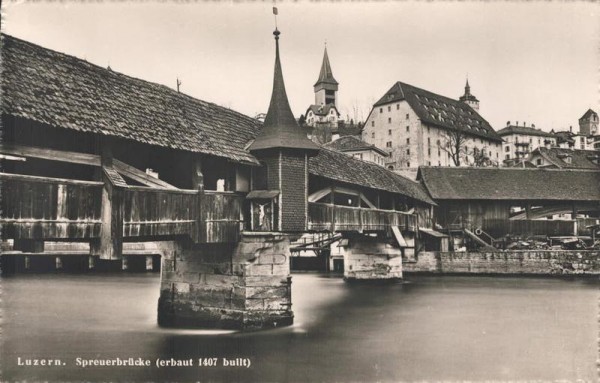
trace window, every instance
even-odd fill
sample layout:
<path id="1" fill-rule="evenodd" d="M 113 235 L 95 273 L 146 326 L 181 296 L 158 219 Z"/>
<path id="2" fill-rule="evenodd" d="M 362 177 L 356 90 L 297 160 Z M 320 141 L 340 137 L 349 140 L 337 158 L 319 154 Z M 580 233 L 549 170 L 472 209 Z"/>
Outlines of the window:
<path id="1" fill-rule="evenodd" d="M 375 138 L 375 132 L 372 132 L 371 137 L 374 138 Z"/>
<path id="2" fill-rule="evenodd" d="M 438 161 L 438 166 L 441 166 L 441 161 Z"/>
<path id="3" fill-rule="evenodd" d="M 505 159 L 508 159 L 506 160 L 510 159 L 510 155 L 508 154 L 506 154 L 505 157 Z"/>
<path id="4" fill-rule="evenodd" d="M 431 140 L 429 136 L 427 139 L 428 145 L 431 145 Z"/>
<path id="5" fill-rule="evenodd" d="M 375 122 L 373 120 L 371 123 L 372 128 L 373 127 L 375 126 Z"/>
<path id="6" fill-rule="evenodd" d="M 407 155 L 410 155 L 410 149 L 407 149 L 406 152 Z"/>
<path id="7" fill-rule="evenodd" d="M 390 141 L 386 142 L 386 147 L 392 147 L 392 143 L 393 142 Z"/>
<path id="8" fill-rule="evenodd" d="M 536 161 L 536 165 L 542 165 L 542 159 L 537 159 Z"/>
<path id="9" fill-rule="evenodd" d="M 428 161 L 427 165 L 428 163 L 428 166 L 431 166 L 431 161 Z"/>
<path id="10" fill-rule="evenodd" d="M 409 114 L 407 113 L 405 117 L 407 121 L 408 119 L 409 121 Z"/>
<path id="11" fill-rule="evenodd" d="M 428 156 L 431 156 L 431 150 L 432 149 L 428 148 Z"/>
<path id="12" fill-rule="evenodd" d="M 430 133 L 430 127 L 427 127 L 427 132 Z"/>
<path id="13" fill-rule="evenodd" d="M 391 112 L 391 106 L 388 106 L 388 112 Z"/>
<path id="14" fill-rule="evenodd" d="M 407 162 L 407 167 L 410 167 L 410 162 Z"/>
<path id="15" fill-rule="evenodd" d="M 399 109 L 400 105 L 398 104 L 396 105 L 397 109 L 398 111 Z"/>
<path id="16" fill-rule="evenodd" d="M 383 108 L 380 108 L 380 113 L 383 113 Z"/>
<path id="17" fill-rule="evenodd" d="M 508 146 L 505 147 L 505 152 L 509 152 L 510 151 L 510 147 Z"/>
<path id="18" fill-rule="evenodd" d="M 388 129 L 388 135 L 392 135 L 392 130 L 390 129 Z"/>
<path id="19" fill-rule="evenodd" d="M 406 144 L 410 144 L 410 138 L 407 138 L 406 140 Z"/>
<path id="20" fill-rule="evenodd" d="M 388 123 L 391 124 L 392 120 L 390 116 L 388 119 Z"/>
<path id="21" fill-rule="evenodd" d="M 410 131 L 410 127 L 408 126 L 406 126 L 406 132 L 409 132 Z"/>

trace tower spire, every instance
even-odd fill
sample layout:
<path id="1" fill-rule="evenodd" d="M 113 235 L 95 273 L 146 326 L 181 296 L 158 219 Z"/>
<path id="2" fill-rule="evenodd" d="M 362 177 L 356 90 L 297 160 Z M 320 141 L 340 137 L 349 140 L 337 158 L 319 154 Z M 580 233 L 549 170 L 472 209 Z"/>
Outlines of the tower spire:
<path id="1" fill-rule="evenodd" d="M 280 31 L 276 28 L 273 33 L 275 40 L 275 62 L 272 95 L 268 111 L 262 129 L 248 149 L 251 151 L 274 148 L 294 148 L 310 150 L 318 150 L 318 147 L 311 141 L 307 137 L 296 121 L 292 112 L 288 99 L 285 88 L 280 59 L 279 41 Z"/>
<path id="2" fill-rule="evenodd" d="M 334 104 L 337 108 L 337 98 L 338 84 L 333 75 L 327 51 L 327 43 L 325 40 L 324 55 L 318 79 L 314 85 L 315 99 L 315 103 L 317 106 Z"/>

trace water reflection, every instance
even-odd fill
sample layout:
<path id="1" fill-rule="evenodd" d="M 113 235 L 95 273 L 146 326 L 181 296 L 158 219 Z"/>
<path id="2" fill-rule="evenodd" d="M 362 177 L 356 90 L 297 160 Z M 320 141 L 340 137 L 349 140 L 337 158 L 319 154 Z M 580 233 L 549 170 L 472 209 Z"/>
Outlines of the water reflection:
<path id="1" fill-rule="evenodd" d="M 456 277 L 409 277 L 407 283 L 387 285 L 375 284 L 346 284 L 340 279 L 314 274 L 293 274 L 293 307 L 296 317 L 294 326 L 266 331 L 245 333 L 225 331 L 163 329 L 156 326 L 156 306 L 159 290 L 159 275 L 29 275 L 2 279 L 4 313 L 2 355 L 3 378 L 8 380 L 93 381 L 194 381 L 198 380 L 275 382 L 286 381 L 356 381 L 526 379 L 596 379 L 597 298 L 598 283 L 594 281 L 516 278 Z M 127 368 L 79 368 L 73 363 L 76 357 L 87 358 L 143 357 L 148 359 L 231 358 L 251 358 L 252 368 L 233 367 Z M 60 368 L 24 368 L 16 365 L 17 356 L 32 358 L 62 358 L 68 365 Z"/>

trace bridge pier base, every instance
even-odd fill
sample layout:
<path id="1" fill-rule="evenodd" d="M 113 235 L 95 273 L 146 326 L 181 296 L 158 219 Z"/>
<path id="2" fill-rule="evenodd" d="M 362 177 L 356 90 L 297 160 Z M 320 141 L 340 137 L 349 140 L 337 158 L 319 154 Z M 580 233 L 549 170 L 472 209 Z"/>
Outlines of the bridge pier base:
<path id="1" fill-rule="evenodd" d="M 354 235 L 348 238 L 348 245 L 345 250 L 344 259 L 344 278 L 346 281 L 371 280 L 398 280 L 402 279 L 402 256 L 401 249 L 392 245 L 379 236 L 374 237 L 363 235 Z"/>
<path id="2" fill-rule="evenodd" d="M 190 246 L 175 243 L 164 253 L 161 270 L 161 290 L 158 306 L 158 321 L 160 326 L 173 327 L 244 329 L 259 329 L 291 325 L 293 321 L 293 313 L 291 309 L 291 280 L 289 268 L 289 240 L 285 235 L 278 233 L 243 233 L 238 244 L 206 244 Z"/>

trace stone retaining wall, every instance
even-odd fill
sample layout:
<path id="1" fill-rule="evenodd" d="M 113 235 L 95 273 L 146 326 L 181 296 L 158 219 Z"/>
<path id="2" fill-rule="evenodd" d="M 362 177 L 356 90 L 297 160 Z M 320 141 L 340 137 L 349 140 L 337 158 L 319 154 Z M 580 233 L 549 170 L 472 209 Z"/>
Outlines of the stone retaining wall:
<path id="1" fill-rule="evenodd" d="M 562 250 L 554 251 L 533 251 L 474 252 L 420 252 L 416 262 L 404 262 L 402 271 L 409 272 L 449 273 L 484 274 L 519 274 L 542 275 L 600 275 L 600 251 L 596 250 L 588 251 L 566 251 Z"/>

